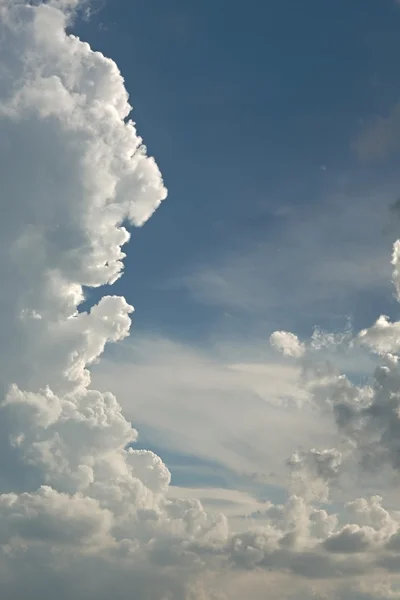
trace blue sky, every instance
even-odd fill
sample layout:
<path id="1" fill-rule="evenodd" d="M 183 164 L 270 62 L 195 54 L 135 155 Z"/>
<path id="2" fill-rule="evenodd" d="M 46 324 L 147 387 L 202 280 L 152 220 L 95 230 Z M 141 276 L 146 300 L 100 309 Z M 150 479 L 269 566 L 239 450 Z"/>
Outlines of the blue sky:
<path id="1" fill-rule="evenodd" d="M 134 230 L 127 252 L 125 276 L 115 285 L 113 293 L 122 293 L 137 308 L 132 339 L 168 339 L 191 350 L 226 361 L 226 354 L 244 362 L 261 360 L 270 333 L 278 327 L 308 336 L 316 324 L 331 330 L 342 329 L 349 317 L 355 328 L 368 326 L 381 311 L 395 317 L 399 314 L 390 283 L 390 253 L 398 216 L 389 209 L 400 193 L 396 161 L 400 149 L 389 137 L 400 121 L 396 109 L 400 96 L 398 65 L 400 7 L 390 0 L 307 0 L 232 1 L 208 0 L 197 2 L 166 0 L 140 1 L 114 0 L 103 3 L 87 22 L 78 22 L 73 29 L 93 46 L 114 59 L 124 75 L 134 109 L 133 116 L 151 154 L 155 156 L 170 193 L 167 200 L 143 229 Z M 142 426 L 155 427 L 148 420 Z M 159 447 L 157 433 L 153 445 Z"/>
<path id="2" fill-rule="evenodd" d="M 305 217 L 312 223 L 314 211 L 323 212 L 328 196 L 334 216 L 343 206 L 334 196 L 346 196 L 345 204 L 352 206 L 358 197 L 357 219 L 374 217 L 374 206 L 365 216 L 362 212 L 365 196 L 381 194 L 380 211 L 395 191 L 397 174 L 390 168 L 392 161 L 360 161 L 351 146 L 366 122 L 376 115 L 386 115 L 399 97 L 397 54 L 400 11 L 391 0 L 316 1 L 222 2 L 132 2 L 117 0 L 107 3 L 86 23 L 80 23 L 76 30 L 94 46 L 115 59 L 126 79 L 140 133 L 159 164 L 169 191 L 169 198 L 142 232 L 135 230 L 126 265 L 126 275 L 119 287 L 133 302 L 137 311 L 137 327 L 163 330 L 174 336 L 201 339 L 217 326 L 225 328 L 264 327 L 266 332 L 279 324 L 301 328 L 301 313 L 266 309 L 244 314 L 221 301 L 199 301 L 179 279 L 191 277 L 200 267 L 212 268 L 234 256 L 251 255 L 254 246 L 268 242 L 268 260 L 285 252 L 285 230 Z M 342 301 L 335 318 L 352 311 L 356 292 Z M 375 227 L 371 244 L 388 247 Z M 341 237 L 341 220 L 329 233 Z M 377 217 L 385 226 L 391 218 L 386 214 Z M 314 324 L 308 314 L 304 314 L 306 328 Z M 256 293 L 261 308 L 263 291 L 259 288 Z M 318 322 L 326 316 L 319 307 Z M 256 277 L 265 278 L 261 267 Z"/>

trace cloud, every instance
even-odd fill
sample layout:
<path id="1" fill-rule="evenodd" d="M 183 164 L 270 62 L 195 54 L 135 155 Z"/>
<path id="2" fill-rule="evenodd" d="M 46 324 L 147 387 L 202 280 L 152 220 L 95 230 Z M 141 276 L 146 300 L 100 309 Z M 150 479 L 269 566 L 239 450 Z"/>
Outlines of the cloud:
<path id="1" fill-rule="evenodd" d="M 312 435 L 316 444 L 324 444 L 329 437 L 334 445 L 337 440 L 331 436 L 335 429 L 320 416 L 316 417 L 307 407 L 307 396 L 300 384 L 300 369 L 294 365 L 283 365 L 270 356 L 263 364 L 258 356 L 268 356 L 267 342 L 252 341 L 247 349 L 244 341 L 239 339 L 234 345 L 240 349 L 239 354 L 231 355 L 232 343 L 220 341 L 204 350 L 161 337 L 142 336 L 137 334 L 134 340 L 121 345 L 118 351 L 104 357 L 92 370 L 93 381 L 99 389 L 111 389 L 118 398 L 128 418 L 138 424 L 140 441 L 140 432 L 159 448 L 166 448 L 173 452 L 199 457 L 229 470 L 221 474 L 228 486 L 239 485 L 241 478 L 250 486 L 252 477 L 257 488 L 266 483 L 281 487 L 288 480 L 284 461 L 297 449 L 308 445 L 308 441 Z M 192 466 L 194 486 L 201 467 Z"/>
<path id="2" fill-rule="evenodd" d="M 400 416 L 398 392 L 400 383 L 398 349 L 398 323 L 391 323 L 382 315 L 371 328 L 361 331 L 351 343 L 360 343 L 366 346 L 381 358 L 370 380 L 363 385 L 354 385 L 347 376 L 342 374 L 331 364 L 318 362 L 318 352 L 309 345 L 310 351 L 306 350 L 300 360 L 304 362 L 305 386 L 309 391 L 316 405 L 330 412 L 340 432 L 353 452 L 365 469 L 375 471 L 379 468 L 389 466 L 397 471 L 400 465 L 399 458 L 399 420 Z"/>
<path id="3" fill-rule="evenodd" d="M 293 334 L 289 332 L 280 331 L 276 331 L 271 335 L 270 339 L 271 345 L 281 352 L 284 356 L 301 357 L 304 351 L 304 348 L 297 337 Z"/>
<path id="4" fill-rule="evenodd" d="M 363 123 L 358 134 L 351 144 L 352 149 L 360 160 L 366 162 L 381 162 L 399 150 L 400 118 L 400 104 L 396 103 L 388 112 L 387 116 L 376 116 Z"/>
<path id="5" fill-rule="evenodd" d="M 303 577 L 314 579 L 344 578 L 365 573 L 370 569 L 376 568 L 386 554 L 388 541 L 399 526 L 397 518 L 382 507 L 379 501 L 372 499 L 369 506 L 373 508 L 377 504 L 385 513 L 387 519 L 379 524 L 361 526 L 354 523 L 345 523 L 341 526 L 338 518 L 334 519 L 324 511 L 309 507 L 301 498 L 293 496 L 286 505 L 281 507 L 281 518 L 278 522 L 280 526 L 274 525 L 255 532 L 246 532 L 233 537 L 231 541 L 233 560 L 243 566 L 257 565 L 270 568 L 285 569 Z M 353 509 L 356 514 L 358 509 Z"/>
<path id="6" fill-rule="evenodd" d="M 294 482 L 300 493 L 303 497 L 307 497 L 312 500 L 316 498 L 322 501 L 328 501 L 330 487 L 334 481 L 338 478 L 342 462 L 342 453 L 335 448 L 321 450 L 314 448 L 307 451 L 297 452 L 292 455 L 287 462 L 287 464 L 291 470 L 294 478 Z"/>
<path id="7" fill-rule="evenodd" d="M 196 302 L 240 314 L 261 317 L 270 322 L 273 314 L 284 320 L 293 318 L 293 313 L 301 310 L 303 317 L 315 320 L 325 318 L 327 314 L 346 314 L 353 309 L 361 294 L 371 292 L 389 296 L 390 267 L 387 260 L 391 242 L 381 234 L 387 225 L 387 214 L 382 209 L 382 204 L 391 204 L 398 191 L 393 189 L 366 191 L 364 183 L 356 190 L 322 193 L 316 204 L 303 201 L 279 223 L 269 220 L 264 232 L 256 228 L 242 243 L 238 243 L 239 236 L 233 236 L 227 219 L 226 238 L 234 240 L 235 245 L 222 256 L 213 257 L 212 263 L 200 263 L 166 284 L 188 292 Z M 277 319 L 273 327 L 280 324 Z"/>
<path id="8" fill-rule="evenodd" d="M 149 158 L 129 116 L 128 96 L 116 64 L 65 31 L 67 8 L 72 10 L 74 3 L 54 2 L 48 4 L 4 1 L 0 3 L 1 41 L 0 105 L 2 204 L 0 275 L 4 285 L 0 300 L 2 352 L 0 376 L 2 398 L 0 504 L 1 519 L 0 546 L 1 594 L 15 600 L 28 594 L 34 598 L 56 594 L 62 598 L 108 598 L 112 588 L 114 597 L 125 597 L 128 590 L 136 589 L 136 597 L 161 598 L 161 593 L 182 595 L 191 571 L 190 565 L 180 579 L 170 577 L 175 550 L 166 551 L 165 567 L 160 565 L 156 573 L 150 566 L 163 547 L 179 547 L 179 540 L 202 530 L 212 537 L 211 531 L 220 525 L 218 519 L 206 516 L 198 503 L 165 503 L 164 496 L 171 475 L 160 459 L 151 452 L 126 448 L 138 435 L 123 415 L 114 395 L 90 389 L 89 365 L 98 360 L 106 343 L 119 341 L 129 334 L 131 308 L 122 297 L 106 296 L 88 312 L 79 311 L 86 286 L 96 287 L 114 282 L 122 273 L 122 246 L 130 239 L 124 221 L 141 226 L 167 195 L 154 160 Z"/>
<path id="9" fill-rule="evenodd" d="M 390 321 L 388 317 L 381 315 L 373 325 L 357 334 L 352 334 L 350 330 L 344 338 L 332 339 L 332 343 L 339 345 L 345 343 L 349 348 L 361 344 L 380 359 L 369 381 L 357 385 L 335 367 L 333 362 L 325 361 L 322 352 L 325 344 L 315 344 L 315 336 L 308 342 L 300 342 L 296 336 L 287 332 L 275 332 L 271 337 L 271 344 L 284 355 L 295 356 L 303 368 L 304 386 L 310 393 L 316 406 L 330 413 L 346 445 L 347 451 L 347 459 L 356 461 L 367 472 L 373 472 L 375 477 L 391 470 L 397 474 L 400 466 L 399 455 L 400 408 L 399 393 L 400 386 L 399 355 L 399 323 Z M 338 457 L 343 455 L 335 450 L 326 450 L 316 456 L 313 450 L 301 456 L 296 454 L 289 464 L 310 475 L 310 459 L 312 459 L 311 466 L 320 466 L 319 458 L 326 456 L 335 467 L 343 466 L 342 458 L 332 463 L 330 455 Z M 349 527 L 328 543 L 330 548 L 342 548 L 342 544 L 351 539 L 355 549 L 363 542 L 365 531 L 361 532 L 356 528 Z M 398 293 L 398 240 L 393 245 L 392 261 L 393 269 L 393 283 Z M 311 468 L 315 480 L 326 480 L 327 473 Z M 302 351 L 293 353 L 287 351 L 288 341 L 297 348 L 301 347 Z M 333 475 L 338 475 L 338 468 Z"/>

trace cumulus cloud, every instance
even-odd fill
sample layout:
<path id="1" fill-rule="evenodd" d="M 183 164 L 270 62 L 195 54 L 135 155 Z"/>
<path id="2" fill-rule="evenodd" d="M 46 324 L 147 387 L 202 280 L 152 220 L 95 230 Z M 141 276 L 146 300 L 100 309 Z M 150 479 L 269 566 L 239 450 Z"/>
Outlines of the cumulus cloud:
<path id="1" fill-rule="evenodd" d="M 54 1 L 46 3 L 11 2 L 4 0 L 0 3 L 1 41 L 0 104 L 2 203 L 0 276 L 5 285 L 0 299 L 2 352 L 0 379 L 2 394 L 0 493 L 1 531 L 1 593 L 7 598 L 22 598 L 28 591 L 34 598 L 55 593 L 61 597 L 107 598 L 113 588 L 115 597 L 123 597 L 133 585 L 136 597 L 160 598 L 164 592 L 177 598 L 184 593 L 185 576 L 169 584 L 171 564 L 191 559 L 179 540 L 224 535 L 225 519 L 206 516 L 199 502 L 165 500 L 165 491 L 171 478 L 167 468 L 155 454 L 130 448 L 137 435 L 113 395 L 90 389 L 89 367 L 102 353 L 106 344 L 128 336 L 133 308 L 121 297 L 105 296 L 88 312 L 80 310 L 86 288 L 112 284 L 122 273 L 123 246 L 130 237 L 124 223 L 143 225 L 166 195 L 161 176 L 129 117 L 130 107 L 122 77 L 115 63 L 65 31 L 67 20 L 77 2 Z M 147 577 L 141 565 L 161 562 L 155 578 Z"/>
<path id="2" fill-rule="evenodd" d="M 295 348 L 301 347 L 303 352 L 294 354 L 303 370 L 303 385 L 310 393 L 310 400 L 315 408 L 331 415 L 341 436 L 345 453 L 338 449 L 312 450 L 296 453 L 287 463 L 303 486 L 302 497 L 307 498 L 315 486 L 321 492 L 319 498 L 327 502 L 332 484 L 339 480 L 343 472 L 357 463 L 363 473 L 372 474 L 376 484 L 382 474 L 390 475 L 390 470 L 396 482 L 400 466 L 400 447 L 399 443 L 400 419 L 399 323 L 390 321 L 388 317 L 381 315 L 372 326 L 354 334 L 350 330 L 343 336 L 338 334 L 317 341 L 314 334 L 309 342 L 301 342 L 294 334 L 277 332 L 271 336 L 271 344 L 284 355 L 294 355 L 287 351 L 287 343 L 277 344 L 276 340 L 296 340 Z M 382 507 L 382 498 L 376 496 L 368 500 L 361 498 L 346 505 L 346 512 L 350 517 L 350 521 L 332 530 L 322 543 L 324 550 L 331 554 L 373 557 L 372 564 L 395 571 L 398 559 L 389 553 L 399 550 L 398 513 L 392 514 Z M 367 348 L 379 361 L 372 376 L 363 383 L 357 384 L 339 370 L 332 360 L 326 360 L 325 348 L 330 344 L 352 348 L 362 345 Z M 399 241 L 394 244 L 392 260 L 394 285 L 398 293 L 398 256 Z M 360 567 L 358 558 L 351 563 L 356 570 Z"/>
<path id="3" fill-rule="evenodd" d="M 351 344 L 361 344 L 380 357 L 380 361 L 371 378 L 365 384 L 357 385 L 345 375 L 339 372 L 332 363 L 321 361 L 312 346 L 312 342 L 306 346 L 305 355 L 301 358 L 304 372 L 304 386 L 308 389 L 312 403 L 321 410 L 332 415 L 346 447 L 349 456 L 356 457 L 365 470 L 377 472 L 377 468 L 392 467 L 396 473 L 400 466 L 399 430 L 400 425 L 399 394 L 400 385 L 398 327 L 398 322 L 390 323 L 386 316 L 381 316 L 373 326 L 362 331 L 354 337 Z"/>
<path id="4" fill-rule="evenodd" d="M 327 501 L 329 497 L 330 486 L 338 478 L 342 461 L 342 454 L 337 448 L 325 449 L 318 449 L 314 448 L 310 450 L 295 453 L 288 459 L 287 464 L 292 471 L 294 487 L 300 492 L 303 497 L 307 497 L 311 500 Z"/>
<path id="5" fill-rule="evenodd" d="M 304 351 L 304 347 L 299 340 L 297 336 L 290 332 L 281 331 L 277 331 L 272 334 L 270 339 L 271 345 L 281 352 L 284 356 L 299 357 L 303 355 Z"/>

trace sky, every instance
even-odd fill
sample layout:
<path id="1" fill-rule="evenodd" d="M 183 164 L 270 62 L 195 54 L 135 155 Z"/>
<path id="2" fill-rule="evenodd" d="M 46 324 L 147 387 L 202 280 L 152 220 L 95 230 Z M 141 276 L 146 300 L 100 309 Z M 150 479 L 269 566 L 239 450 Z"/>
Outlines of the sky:
<path id="1" fill-rule="evenodd" d="M 397 104 L 400 93 L 397 58 L 400 10 L 394 1 L 283 2 L 235 2 L 129 2 L 118 0 L 93 4 L 90 19 L 75 22 L 73 30 L 116 61 L 123 74 L 134 109 L 133 116 L 151 154 L 155 156 L 170 195 L 144 228 L 134 231 L 128 245 L 124 276 L 114 286 L 135 307 L 134 354 L 148 354 L 158 382 L 162 357 L 167 351 L 179 372 L 183 355 L 194 353 L 200 364 L 205 360 L 219 364 L 264 362 L 269 352 L 267 339 L 275 329 L 293 330 L 308 337 L 316 326 L 328 331 L 344 330 L 350 323 L 356 330 L 370 325 L 379 313 L 400 316 L 391 283 L 390 252 L 397 233 L 397 213 L 392 208 L 400 193 L 396 162 L 400 148 L 381 131 Z M 168 398 L 184 397 L 178 407 L 192 425 L 197 395 L 192 376 L 189 385 L 176 383 L 177 373 L 151 394 L 141 389 L 140 364 L 132 375 L 133 383 L 120 389 L 121 376 L 109 375 L 120 398 L 136 394 L 132 416 L 147 444 L 166 457 L 182 435 L 181 427 L 167 426 L 172 402 L 159 399 L 171 388 Z M 212 405 L 217 394 L 224 404 L 232 402 L 232 393 L 244 394 L 236 383 L 222 392 L 211 382 L 207 394 Z M 234 436 L 240 438 L 234 461 L 242 459 L 244 438 L 255 436 L 253 421 L 250 432 L 237 432 L 241 409 L 233 420 Z M 191 461 L 186 469 L 167 456 L 175 480 L 191 478 L 195 470 Z M 202 407 L 205 421 L 217 423 L 213 437 L 220 446 L 222 419 Z M 193 449 L 191 439 L 175 449 L 198 458 L 202 434 Z M 259 385 L 251 375 L 245 396 L 258 395 Z M 267 450 L 264 441 L 254 449 L 263 464 Z M 218 462 L 224 448 L 212 449 L 206 458 Z M 198 364 L 196 378 L 210 380 Z M 106 386 L 103 362 L 99 379 Z M 90 291 L 88 303 L 96 300 L 96 291 Z M 166 415 L 159 419 L 160 404 Z"/>
<path id="2" fill-rule="evenodd" d="M 397 54 L 400 6 L 395 0 L 224 2 L 96 0 L 0 0 L 0 279 L 0 595 L 10 600 L 59 598 L 63 600 L 221 600 L 260 599 L 399 600 L 400 591 L 400 511 L 398 505 L 400 462 L 400 178 L 400 95 Z"/>
<path id="3" fill-rule="evenodd" d="M 385 160 L 367 133 L 377 119 L 387 117 L 399 98 L 397 63 L 399 13 L 394 1 L 278 2 L 222 2 L 129 2 L 118 0 L 100 5 L 88 22 L 77 24 L 77 31 L 95 47 L 116 59 L 132 97 L 140 134 L 157 160 L 169 191 L 169 201 L 159 210 L 146 229 L 135 233 L 126 263 L 126 276 L 120 283 L 122 291 L 133 296 L 139 318 L 136 328 L 162 330 L 166 335 L 203 343 L 217 328 L 224 334 L 262 331 L 265 336 L 282 325 L 308 331 L 315 325 L 336 326 L 348 314 L 362 326 L 375 316 L 374 301 L 385 302 L 385 310 L 394 310 L 387 288 L 388 273 L 378 275 L 394 237 L 393 216 L 385 208 L 397 199 L 396 149 L 384 138 L 379 140 Z M 363 290 L 369 291 L 369 303 L 364 299 L 362 316 L 353 308 Z M 352 270 L 352 262 L 358 266 L 357 277 Z"/>

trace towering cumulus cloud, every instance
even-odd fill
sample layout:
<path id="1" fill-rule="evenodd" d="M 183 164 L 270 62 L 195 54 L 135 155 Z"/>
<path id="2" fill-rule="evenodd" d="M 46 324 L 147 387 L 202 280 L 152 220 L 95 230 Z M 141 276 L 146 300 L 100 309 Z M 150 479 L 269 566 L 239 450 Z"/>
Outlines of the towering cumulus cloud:
<path id="1" fill-rule="evenodd" d="M 123 223 L 143 225 L 167 194 L 160 173 L 128 118 L 130 108 L 123 80 L 115 63 L 66 32 L 67 21 L 76 2 L 60 0 L 47 3 L 0 0 L 0 166 L 1 194 L 0 243 L 0 342 L 1 346 L 0 377 L 2 399 L 0 441 L 0 596 L 10 599 L 37 598 L 85 599 L 182 597 L 186 583 L 185 577 L 171 578 L 170 571 L 183 551 L 173 547 L 203 529 L 210 538 L 222 523 L 210 521 L 196 502 L 168 504 L 163 498 L 171 476 L 161 460 L 150 452 L 128 449 L 137 433 L 125 419 L 114 396 L 90 389 L 89 365 L 101 354 L 106 343 L 123 339 L 129 333 L 131 308 L 122 297 L 106 296 L 88 312 L 79 311 L 85 286 L 96 287 L 113 283 L 121 274 L 123 254 L 121 249 L 130 237 Z"/>
<path id="2" fill-rule="evenodd" d="M 123 224 L 143 225 L 167 194 L 159 172 L 136 133 L 123 80 L 115 63 L 65 31 L 77 0 L 36 1 L 0 0 L 0 279 L 2 283 L 0 305 L 0 597 L 9 600 L 57 598 L 61 600 L 185 600 L 219 598 L 221 590 L 231 598 L 265 598 L 265 584 L 270 595 L 282 596 L 281 588 L 297 592 L 313 580 L 309 590 L 315 597 L 316 581 L 354 581 L 378 571 L 397 572 L 400 564 L 400 514 L 386 509 L 380 497 L 352 500 L 337 515 L 318 504 L 329 501 L 330 489 L 340 478 L 349 456 L 356 454 L 364 465 L 374 462 L 400 469 L 399 326 L 383 318 L 355 339 L 384 357 L 371 386 L 359 388 L 333 370 L 313 368 L 314 354 L 325 346 L 320 335 L 308 344 L 283 331 L 272 336 L 273 345 L 289 358 L 303 364 L 309 399 L 330 409 L 347 443 L 343 448 L 301 450 L 288 460 L 295 490 L 284 505 L 265 504 L 264 527 L 240 533 L 230 532 L 224 515 L 208 515 L 197 500 L 167 500 L 170 473 L 153 452 L 133 450 L 136 432 L 124 417 L 115 396 L 91 389 L 90 366 L 102 353 L 106 344 L 124 339 L 129 333 L 132 309 L 122 297 L 105 295 L 88 313 L 82 309 L 85 288 L 112 284 L 122 274 L 123 246 L 130 236 Z M 397 595 L 389 583 L 379 597 Z M 396 245 L 393 259 L 397 286 L 398 250 Z"/>

